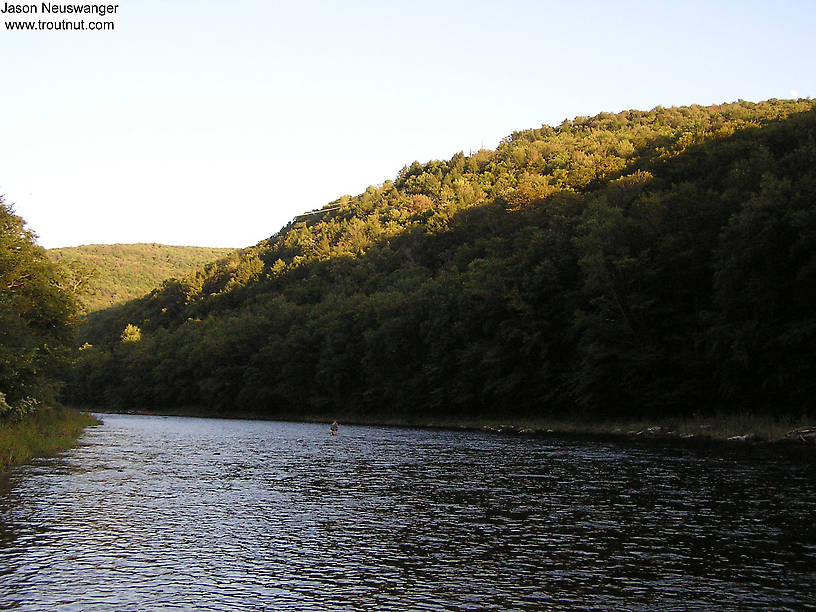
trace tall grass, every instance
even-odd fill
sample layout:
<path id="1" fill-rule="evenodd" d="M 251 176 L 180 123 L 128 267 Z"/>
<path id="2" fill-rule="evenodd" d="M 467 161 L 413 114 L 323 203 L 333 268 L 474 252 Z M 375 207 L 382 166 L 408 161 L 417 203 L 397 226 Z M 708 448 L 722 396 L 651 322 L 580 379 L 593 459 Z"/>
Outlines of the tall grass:
<path id="1" fill-rule="evenodd" d="M 23 463 L 33 457 L 51 454 L 69 448 L 74 444 L 86 426 L 100 424 L 94 416 L 68 408 L 57 407 L 53 408 L 41 409 L 18 422 L 0 421 L 0 471 L 5 471 L 11 466 Z"/>

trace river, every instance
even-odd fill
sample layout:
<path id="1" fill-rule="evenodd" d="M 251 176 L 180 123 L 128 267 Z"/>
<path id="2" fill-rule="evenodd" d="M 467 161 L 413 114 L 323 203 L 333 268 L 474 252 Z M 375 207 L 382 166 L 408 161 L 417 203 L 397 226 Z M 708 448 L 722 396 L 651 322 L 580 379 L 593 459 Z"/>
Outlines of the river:
<path id="1" fill-rule="evenodd" d="M 813 460 L 768 448 L 751 451 L 565 439 L 533 439 L 484 433 L 345 426 L 332 438 L 327 425 L 187 418 L 104 415 L 104 425 L 88 429 L 75 450 L 13 470 L 0 484 L 0 608 L 84 610 L 132 609 L 263 610 L 538 610 L 551 608 L 610 609 L 797 609 L 816 606 L 816 469 Z"/>

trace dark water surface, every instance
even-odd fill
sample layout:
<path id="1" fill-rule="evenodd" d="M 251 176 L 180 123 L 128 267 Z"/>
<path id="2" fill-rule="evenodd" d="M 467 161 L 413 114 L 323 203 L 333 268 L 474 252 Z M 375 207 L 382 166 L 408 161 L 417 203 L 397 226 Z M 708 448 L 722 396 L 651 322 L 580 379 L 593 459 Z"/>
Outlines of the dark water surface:
<path id="1" fill-rule="evenodd" d="M 816 470 L 812 461 L 773 450 L 745 453 L 570 440 L 528 439 L 488 434 L 342 426 L 338 438 L 330 437 L 327 425 L 107 415 L 103 426 L 89 429 L 79 447 L 62 456 L 17 469 L 0 486 L 0 608 L 43 609 L 130 609 L 529 610 L 572 607 L 584 609 L 799 609 L 816 606 Z"/>

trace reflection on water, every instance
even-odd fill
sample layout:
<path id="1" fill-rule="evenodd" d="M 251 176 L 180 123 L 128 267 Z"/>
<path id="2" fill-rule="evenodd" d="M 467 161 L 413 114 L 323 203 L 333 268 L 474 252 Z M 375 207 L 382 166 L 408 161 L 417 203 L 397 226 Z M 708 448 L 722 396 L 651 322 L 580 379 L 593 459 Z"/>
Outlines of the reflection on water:
<path id="1" fill-rule="evenodd" d="M 525 439 L 495 435 L 344 426 L 336 438 L 322 425 L 106 415 L 104 426 L 88 430 L 80 447 L 63 456 L 18 469 L 0 487 L 0 608 L 139 609 L 147 608 L 384 610 L 595 608 L 799 608 L 816 605 L 815 463 L 801 458 L 737 456 L 670 447 L 658 448 L 582 441 Z"/>

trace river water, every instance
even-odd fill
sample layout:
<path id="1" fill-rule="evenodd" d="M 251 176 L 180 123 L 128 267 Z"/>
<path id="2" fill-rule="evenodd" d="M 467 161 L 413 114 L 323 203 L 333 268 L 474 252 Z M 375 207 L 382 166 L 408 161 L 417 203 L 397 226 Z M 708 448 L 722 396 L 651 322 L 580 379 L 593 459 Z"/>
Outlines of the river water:
<path id="1" fill-rule="evenodd" d="M 77 449 L 15 470 L 0 485 L 0 608 L 84 610 L 200 609 L 205 610 L 537 610 L 553 608 L 608 609 L 799 609 L 816 606 L 816 467 L 811 459 L 774 450 L 739 451 L 563 439 L 534 439 L 478 433 L 345 426 L 332 438 L 327 425 L 114 415 L 104 415 L 104 425 L 88 429 Z"/>

